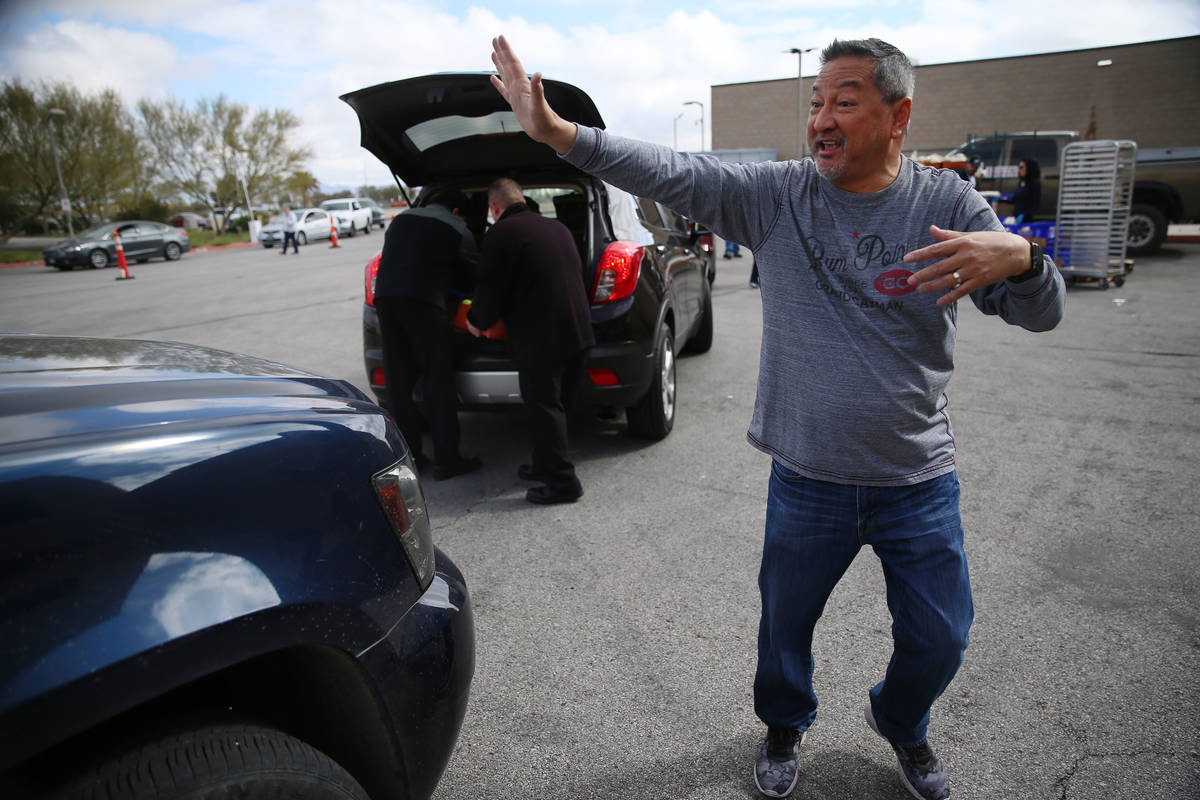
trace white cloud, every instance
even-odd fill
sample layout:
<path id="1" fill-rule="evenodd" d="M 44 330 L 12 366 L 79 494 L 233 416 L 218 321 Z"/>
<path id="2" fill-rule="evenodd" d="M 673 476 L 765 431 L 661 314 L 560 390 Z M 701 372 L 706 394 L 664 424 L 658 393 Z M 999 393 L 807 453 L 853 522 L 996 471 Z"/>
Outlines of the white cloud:
<path id="1" fill-rule="evenodd" d="M 67 20 L 39 27 L 19 42 L 9 44 L 4 59 L 6 77 L 39 78 L 69 81 L 85 93 L 109 88 L 116 89 L 127 102 L 135 102 L 138 97 L 162 93 L 179 61 L 177 49 L 160 36 L 89 22 Z"/>
<path id="2" fill-rule="evenodd" d="M 503 32 L 520 52 L 526 68 L 577 85 L 592 96 L 611 130 L 671 144 L 677 115 L 680 147 L 699 147 L 698 109 L 682 104 L 689 99 L 703 102 L 708 126 L 710 85 L 794 77 L 797 57 L 784 51 L 795 46 L 821 47 L 835 38 L 879 37 L 892 42 L 923 64 L 1063 50 L 1191 35 L 1200 32 L 1200 5 L 1193 0 L 1072 0 L 1019 12 L 1002 0 L 927 0 L 913 5 L 890 0 L 852 0 L 832 6 L 812 0 L 713 0 L 683 7 L 676 0 L 530 1 L 510 4 L 501 15 L 489 7 L 451 0 L 439 4 L 345 0 L 335 3 L 306 0 L 159 0 L 44 0 L 0 7 L 0 71 L 6 77 L 67 79 L 86 90 L 114 85 L 129 102 L 170 92 L 192 99 L 221 93 L 260 107 L 292 108 L 303 121 L 302 139 L 315 150 L 311 171 L 326 184 L 360 184 L 366 171 L 370 183 L 391 183 L 387 170 L 358 145 L 358 120 L 337 95 L 366 86 L 438 71 L 489 71 L 491 37 Z M 818 53 L 804 55 L 805 74 L 815 73 Z"/>

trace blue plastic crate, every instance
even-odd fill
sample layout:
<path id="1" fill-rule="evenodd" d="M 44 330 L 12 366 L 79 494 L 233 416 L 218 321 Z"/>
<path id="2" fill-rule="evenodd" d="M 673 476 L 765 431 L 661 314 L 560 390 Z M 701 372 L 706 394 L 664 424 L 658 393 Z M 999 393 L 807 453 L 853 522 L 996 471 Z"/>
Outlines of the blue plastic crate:
<path id="1" fill-rule="evenodd" d="M 1045 222 L 1028 222 L 1017 225 L 1004 225 L 1005 229 L 1028 239 L 1036 239 L 1041 243 L 1045 254 L 1055 257 L 1057 236 L 1057 227 L 1055 222 L 1047 221 Z"/>

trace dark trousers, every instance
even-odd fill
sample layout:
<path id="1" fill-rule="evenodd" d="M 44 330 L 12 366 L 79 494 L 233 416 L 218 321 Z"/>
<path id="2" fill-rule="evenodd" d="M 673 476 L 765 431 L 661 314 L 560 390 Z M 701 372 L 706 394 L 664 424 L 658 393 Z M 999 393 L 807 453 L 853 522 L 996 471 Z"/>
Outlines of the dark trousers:
<path id="1" fill-rule="evenodd" d="M 433 444 L 435 464 L 451 465 L 459 459 L 459 432 L 451 339 L 451 320 L 447 310 L 409 298 L 376 296 L 376 302 L 383 348 L 384 369 L 390 408 L 415 458 L 422 458 L 422 416 L 412 396 L 418 380 L 424 377 L 424 407 Z"/>
<path id="2" fill-rule="evenodd" d="M 581 488 L 573 464 L 568 458 L 567 417 L 574 403 L 583 374 L 587 351 L 585 350 L 563 363 L 547 366 L 519 367 L 519 381 L 532 447 L 532 466 L 539 476 L 551 489 L 570 492 Z"/>
<path id="3" fill-rule="evenodd" d="M 298 240 L 296 232 L 292 231 L 284 231 L 284 240 L 281 254 L 286 254 L 289 242 L 292 244 L 294 252 L 298 254 Z"/>

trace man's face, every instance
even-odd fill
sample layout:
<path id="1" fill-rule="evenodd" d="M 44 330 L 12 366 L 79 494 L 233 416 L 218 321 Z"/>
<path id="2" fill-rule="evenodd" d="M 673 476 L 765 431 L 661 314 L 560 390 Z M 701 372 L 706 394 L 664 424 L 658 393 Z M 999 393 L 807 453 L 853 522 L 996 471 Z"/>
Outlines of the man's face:
<path id="1" fill-rule="evenodd" d="M 823 66 L 814 84 L 807 128 L 808 143 L 819 172 L 840 188 L 850 191 L 875 191 L 888 185 L 895 176 L 891 171 L 891 146 L 897 130 L 902 134 L 907 121 L 907 99 L 886 105 L 872 78 L 874 62 L 866 58 L 844 57 L 830 61 Z"/>

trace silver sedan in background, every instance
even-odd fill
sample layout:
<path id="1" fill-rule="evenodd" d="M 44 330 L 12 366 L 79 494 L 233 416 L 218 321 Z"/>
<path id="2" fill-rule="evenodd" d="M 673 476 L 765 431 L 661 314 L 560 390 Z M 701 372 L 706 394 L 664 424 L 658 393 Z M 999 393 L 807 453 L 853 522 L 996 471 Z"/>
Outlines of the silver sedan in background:
<path id="1" fill-rule="evenodd" d="M 296 233 L 298 244 L 303 245 L 311 240 L 331 238 L 331 220 L 328 212 L 318 208 L 309 208 L 292 211 L 296 219 Z M 282 214 L 272 217 L 260 232 L 259 240 L 263 247 L 270 248 L 277 244 L 282 245 L 284 238 L 284 218 Z M 339 236 L 343 231 L 339 230 Z"/>

